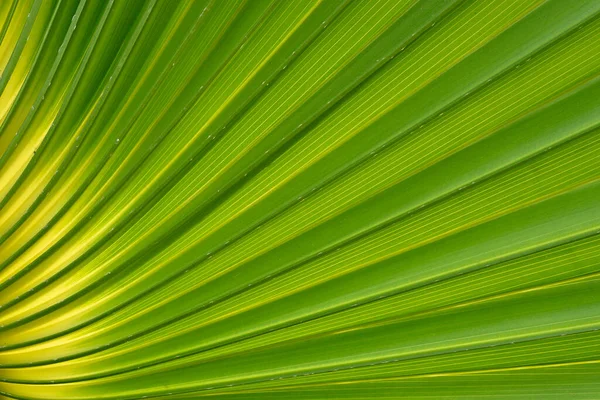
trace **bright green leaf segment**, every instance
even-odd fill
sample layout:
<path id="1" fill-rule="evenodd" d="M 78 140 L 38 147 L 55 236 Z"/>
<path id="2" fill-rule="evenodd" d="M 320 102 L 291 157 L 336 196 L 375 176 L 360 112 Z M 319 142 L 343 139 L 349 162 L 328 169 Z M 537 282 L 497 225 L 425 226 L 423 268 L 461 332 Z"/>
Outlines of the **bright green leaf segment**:
<path id="1" fill-rule="evenodd" d="M 4 0 L 0 2 L 0 399 L 58 400 L 199 399 L 265 400 L 312 399 L 600 399 L 600 0 Z"/>

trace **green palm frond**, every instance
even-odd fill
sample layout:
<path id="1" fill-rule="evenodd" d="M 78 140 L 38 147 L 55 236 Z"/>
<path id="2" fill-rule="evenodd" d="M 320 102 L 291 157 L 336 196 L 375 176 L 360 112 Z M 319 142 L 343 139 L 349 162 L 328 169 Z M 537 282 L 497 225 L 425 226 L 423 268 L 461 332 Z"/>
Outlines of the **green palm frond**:
<path id="1" fill-rule="evenodd" d="M 600 399 L 600 1 L 585 0 L 3 0 L 0 9 L 0 398 L 13 399 L 296 399 Z"/>

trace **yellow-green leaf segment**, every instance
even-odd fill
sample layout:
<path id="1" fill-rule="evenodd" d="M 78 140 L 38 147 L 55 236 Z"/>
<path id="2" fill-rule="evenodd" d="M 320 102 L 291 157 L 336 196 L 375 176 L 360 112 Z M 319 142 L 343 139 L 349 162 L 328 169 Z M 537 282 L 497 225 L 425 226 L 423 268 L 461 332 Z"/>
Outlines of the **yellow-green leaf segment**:
<path id="1" fill-rule="evenodd" d="M 0 399 L 54 400 L 205 399 L 257 400 L 334 399 L 565 399 L 600 400 L 600 0 L 0 0 Z"/>

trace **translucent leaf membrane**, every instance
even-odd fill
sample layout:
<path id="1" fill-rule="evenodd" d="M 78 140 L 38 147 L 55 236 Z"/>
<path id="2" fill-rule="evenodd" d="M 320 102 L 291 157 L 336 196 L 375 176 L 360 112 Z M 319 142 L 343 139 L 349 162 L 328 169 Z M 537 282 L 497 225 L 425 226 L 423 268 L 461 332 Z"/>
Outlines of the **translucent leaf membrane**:
<path id="1" fill-rule="evenodd" d="M 178 1 L 11 0 L 0 3 L 0 398 L 19 399 L 282 399 L 446 398 L 451 399 L 590 399 L 599 397 L 600 181 L 600 5 L 597 1 L 431 0 Z"/>

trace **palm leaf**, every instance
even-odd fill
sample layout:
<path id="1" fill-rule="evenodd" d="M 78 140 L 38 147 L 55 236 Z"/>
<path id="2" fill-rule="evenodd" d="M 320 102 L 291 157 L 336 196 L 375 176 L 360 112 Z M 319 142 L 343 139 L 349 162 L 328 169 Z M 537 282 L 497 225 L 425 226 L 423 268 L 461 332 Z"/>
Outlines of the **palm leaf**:
<path id="1" fill-rule="evenodd" d="M 0 6 L 0 394 L 8 399 L 136 399 L 140 398 L 307 399 L 422 398 L 593 399 L 600 395 L 600 2 L 593 0 L 372 0 L 224 1 L 108 0 L 6 0 Z"/>

